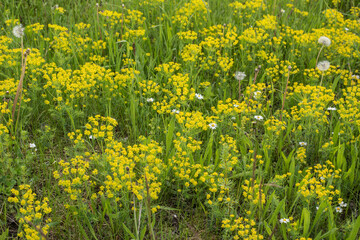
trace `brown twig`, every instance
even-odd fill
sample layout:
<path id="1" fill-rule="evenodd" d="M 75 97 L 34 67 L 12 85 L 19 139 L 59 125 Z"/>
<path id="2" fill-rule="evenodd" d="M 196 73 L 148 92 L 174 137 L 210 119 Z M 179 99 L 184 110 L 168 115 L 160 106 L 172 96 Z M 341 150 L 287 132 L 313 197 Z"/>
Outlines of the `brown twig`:
<path id="1" fill-rule="evenodd" d="M 16 107 L 18 101 L 20 101 L 20 105 L 21 103 L 21 95 L 23 86 L 23 82 L 25 75 L 26 66 L 27 56 L 28 56 L 30 52 L 30 48 L 29 50 L 28 48 L 24 54 L 24 59 L 22 65 L 22 70 L 20 79 L 17 90 L 15 98 L 13 103 L 12 112 L 12 120 L 14 120 L 14 116 Z M 18 113 L 19 115 L 19 112 Z"/>
<path id="2" fill-rule="evenodd" d="M 253 80 L 253 84 L 255 84 L 258 74 L 261 68 L 261 65 L 260 65 L 256 68 L 255 69 L 255 75 Z"/>

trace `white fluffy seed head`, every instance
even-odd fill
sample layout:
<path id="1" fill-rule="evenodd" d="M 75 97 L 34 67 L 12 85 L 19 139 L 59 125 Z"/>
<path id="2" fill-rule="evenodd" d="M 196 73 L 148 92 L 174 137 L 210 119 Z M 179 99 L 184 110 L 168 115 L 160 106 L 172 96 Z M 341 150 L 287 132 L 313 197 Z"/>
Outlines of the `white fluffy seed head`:
<path id="1" fill-rule="evenodd" d="M 328 37 L 324 36 L 322 36 L 318 39 L 318 43 L 319 43 L 327 47 L 331 45 L 331 41 Z"/>
<path id="2" fill-rule="evenodd" d="M 327 71 L 330 67 L 330 62 L 326 60 L 324 61 L 322 61 L 317 64 L 317 69 L 324 72 L 325 71 Z"/>
<path id="3" fill-rule="evenodd" d="M 239 81 L 243 80 L 246 76 L 247 75 L 243 72 L 238 71 L 236 72 L 235 73 L 235 79 Z"/>
<path id="4" fill-rule="evenodd" d="M 15 26 L 12 31 L 14 36 L 18 38 L 20 38 L 24 36 L 24 29 L 20 23 L 19 25 Z"/>

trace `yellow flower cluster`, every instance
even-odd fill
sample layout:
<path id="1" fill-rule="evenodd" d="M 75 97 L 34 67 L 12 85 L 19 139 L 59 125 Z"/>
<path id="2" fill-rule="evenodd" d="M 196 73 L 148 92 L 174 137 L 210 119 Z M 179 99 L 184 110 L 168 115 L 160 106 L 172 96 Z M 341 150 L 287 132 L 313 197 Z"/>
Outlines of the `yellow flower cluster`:
<path id="1" fill-rule="evenodd" d="M 76 200 L 82 201 L 82 189 L 83 189 L 91 185 L 91 181 L 89 181 L 90 176 L 88 175 L 89 169 L 89 162 L 85 160 L 83 156 L 76 156 L 75 158 L 71 158 L 69 162 L 62 160 L 59 163 L 60 167 L 62 168 L 60 172 L 55 170 L 53 173 L 54 178 L 58 180 L 58 185 L 68 194 L 71 201 L 78 201 Z M 65 205 L 69 207 L 69 202 Z"/>
<path id="2" fill-rule="evenodd" d="M 343 122 L 351 125 L 360 126 L 360 89 L 359 85 L 355 85 L 357 86 L 348 87 L 344 89 L 342 89 L 343 93 L 343 97 L 341 98 L 337 101 L 339 105 L 339 109 L 338 111 Z"/>
<path id="3" fill-rule="evenodd" d="M 256 179 L 250 179 L 250 181 L 246 179 L 244 182 L 245 183 L 241 186 L 244 191 L 243 190 L 243 195 L 245 199 L 252 203 L 252 204 L 257 205 L 259 204 L 264 205 L 266 201 L 266 197 L 264 193 L 263 194 L 263 189 L 261 185 L 258 183 Z"/>
<path id="4" fill-rule="evenodd" d="M 296 151 L 296 160 L 298 160 L 302 163 L 305 164 L 306 162 L 306 148 L 304 147 L 299 147 Z"/>
<path id="5" fill-rule="evenodd" d="M 104 19 L 107 24 L 103 25 L 111 28 L 109 29 L 113 29 L 116 31 L 115 36 L 121 37 L 116 41 L 127 40 L 131 40 L 136 39 L 145 35 L 145 30 L 141 27 L 146 19 L 143 15 L 143 13 L 137 10 L 123 9 L 121 13 L 115 11 L 105 10 L 98 13 L 105 18 Z M 109 35 L 108 31 L 106 35 Z"/>
<path id="6" fill-rule="evenodd" d="M 0 124 L 0 137 L 5 134 L 9 133 L 9 131 L 7 127 L 2 124 Z"/>
<path id="7" fill-rule="evenodd" d="M 187 40 L 196 40 L 197 38 L 197 33 L 191 30 L 187 31 L 177 33 L 177 34 L 179 37 L 179 39 L 184 40 L 184 39 Z"/>
<path id="8" fill-rule="evenodd" d="M 165 0 L 143 0 L 139 2 L 139 5 L 142 6 L 152 6 L 157 5 L 161 3 L 164 3 Z"/>
<path id="9" fill-rule="evenodd" d="M 326 89 L 325 87 L 317 86 L 313 86 L 294 83 L 293 91 L 288 94 L 288 97 L 291 97 L 299 101 L 298 105 L 291 108 L 291 114 L 294 121 L 300 121 L 305 120 L 309 118 L 314 120 L 315 122 L 322 123 L 320 122 L 328 123 L 327 115 L 329 114 L 326 108 L 330 102 L 334 101 L 335 94 L 333 93 L 331 89 Z"/>
<path id="10" fill-rule="evenodd" d="M 240 17 L 250 18 L 252 15 L 253 14 L 260 10 L 264 10 L 266 9 L 266 5 L 263 0 L 246 0 L 245 2 L 241 1 L 242 2 L 236 1 L 235 1 L 229 4 L 229 8 L 230 7 L 233 9 L 234 15 L 240 15 Z M 245 16 L 244 14 L 245 12 Z"/>
<path id="11" fill-rule="evenodd" d="M 43 25 L 39 23 L 33 23 L 35 24 L 28 25 L 26 26 L 26 30 L 29 32 L 31 32 L 35 34 L 39 34 L 40 31 L 44 29 L 44 25 Z"/>
<path id="12" fill-rule="evenodd" d="M 11 191 L 14 196 L 8 198 L 8 202 L 16 204 L 18 207 L 18 213 L 17 217 L 19 221 L 20 225 L 18 235 L 18 237 L 33 240 L 38 240 L 42 239 L 42 235 L 47 235 L 50 227 L 51 219 L 44 216 L 48 214 L 53 210 L 48 206 L 49 199 L 46 197 L 41 201 L 37 200 L 36 195 L 32 190 L 29 185 L 20 185 L 18 190 L 13 188 Z"/>
<path id="13" fill-rule="evenodd" d="M 203 0 L 191 0 L 189 3 L 185 3 L 183 7 L 179 8 L 176 12 L 175 16 L 172 17 L 172 22 L 174 23 L 178 23 L 180 24 L 182 28 L 191 27 L 195 26 L 193 24 L 200 25 L 200 26 L 204 23 L 202 22 L 207 20 L 207 14 L 209 10 L 208 9 L 208 3 Z"/>
<path id="14" fill-rule="evenodd" d="M 7 27 L 12 27 L 16 25 L 20 24 L 20 20 L 18 19 L 7 19 L 9 20 L 5 20 L 5 23 Z"/>
<path id="15" fill-rule="evenodd" d="M 160 86 L 155 82 L 151 80 L 144 80 L 138 83 L 139 87 L 142 92 L 142 95 L 145 96 L 153 96 L 155 94 L 159 93 L 160 89 Z"/>
<path id="16" fill-rule="evenodd" d="M 225 228 L 228 233 L 232 236 L 228 239 L 232 239 L 236 240 L 240 239 L 257 240 L 264 239 L 263 235 L 257 233 L 257 228 L 256 223 L 254 220 L 247 218 L 242 217 L 238 217 L 236 218 L 234 214 L 230 214 L 230 219 L 226 218 L 222 220 L 222 228 Z M 245 214 L 250 215 L 252 215 L 251 214 L 250 210 Z"/>
<path id="17" fill-rule="evenodd" d="M 276 59 L 269 56 L 266 60 L 269 64 L 270 66 L 265 69 L 265 74 L 270 77 L 270 79 L 274 82 L 278 81 L 281 77 L 288 77 L 289 73 L 290 72 L 290 75 L 294 75 L 298 73 L 300 71 L 297 66 L 295 62 L 290 62 L 286 60 L 284 61 L 274 61 L 278 59 Z M 289 72 L 289 65 L 292 68 Z"/>
<path id="18" fill-rule="evenodd" d="M 256 25 L 260 28 L 264 29 L 265 30 L 274 30 L 276 29 L 278 24 L 277 25 L 276 16 L 270 15 L 266 15 L 262 17 L 264 18 L 263 19 L 256 21 Z"/>
<path id="19" fill-rule="evenodd" d="M 82 30 L 89 29 L 91 26 L 91 24 L 87 24 L 85 23 L 82 22 L 75 24 L 75 28 L 78 30 Z"/>
<path id="20" fill-rule="evenodd" d="M 113 133 L 114 129 L 118 124 L 116 120 L 110 117 L 105 117 L 98 115 L 94 116 L 96 117 L 90 117 L 88 118 L 88 122 L 85 126 L 86 130 L 84 131 L 84 135 L 89 136 L 91 135 L 93 138 L 98 139 L 104 139 L 107 141 L 111 141 L 113 138 Z"/>
<path id="21" fill-rule="evenodd" d="M 185 46 L 181 52 L 181 56 L 183 60 L 183 61 L 188 62 L 196 62 L 199 58 L 199 56 L 203 55 L 201 50 L 201 46 L 200 46 L 196 44 L 189 44 Z"/>
<path id="22" fill-rule="evenodd" d="M 340 195 L 340 191 L 335 188 L 336 180 L 340 178 L 341 169 L 337 170 L 333 164 L 328 160 L 325 165 L 318 164 L 313 167 L 310 167 L 305 170 L 305 176 L 303 176 L 300 182 L 296 183 L 296 187 L 298 188 L 298 192 L 308 201 L 314 199 L 319 202 L 327 201 L 331 204 L 335 197 Z M 298 172 L 302 174 L 302 171 Z"/>
<path id="23" fill-rule="evenodd" d="M 124 147 L 122 143 L 115 141 L 109 142 L 105 151 L 105 158 L 110 167 L 104 184 L 105 188 L 104 189 L 105 193 L 108 198 L 115 198 L 115 201 L 119 201 L 123 195 L 122 191 L 133 193 L 139 201 L 149 196 L 156 201 L 161 190 L 161 178 L 159 178 L 165 166 L 162 160 L 158 157 L 162 152 L 162 147 L 157 142 L 148 140 L 143 137 L 139 138 L 143 143 L 130 146 Z"/>
<path id="24" fill-rule="evenodd" d="M 295 7 L 294 6 L 294 5 L 290 3 L 285 5 L 290 9 L 288 10 L 295 12 L 293 13 L 298 13 L 300 15 L 304 17 L 308 16 L 309 13 L 306 11 L 302 11 Z"/>
<path id="25" fill-rule="evenodd" d="M 11 79 L 6 79 L 1 81 L 0 84 L 0 96 L 15 96 L 17 89 L 17 88 L 19 81 L 14 79 L 15 78 L 9 78 Z"/>
<path id="26" fill-rule="evenodd" d="M 93 63 L 86 63 L 77 70 L 65 70 L 53 64 L 45 64 L 40 68 L 33 72 L 32 78 L 35 79 L 40 76 L 48 82 L 41 87 L 45 90 L 42 96 L 48 104 L 53 101 L 55 105 L 60 105 L 63 100 L 65 105 L 77 107 L 85 107 L 86 105 L 84 99 L 98 99 L 104 89 L 109 95 L 108 97 L 121 95 L 124 91 L 121 91 L 137 72 L 137 71 L 134 72 L 130 69 L 122 69 L 122 74 L 110 70 Z"/>
<path id="27" fill-rule="evenodd" d="M 222 171 L 226 173 L 232 171 L 234 167 L 238 164 L 239 160 L 238 159 L 239 155 L 239 151 L 237 148 L 237 143 L 235 139 L 227 135 L 221 135 L 219 144 L 221 145 L 222 149 L 221 154 L 221 158 L 222 160 L 219 166 L 222 170 Z M 225 180 L 226 182 L 226 177 Z"/>
<path id="28" fill-rule="evenodd" d="M 281 132 L 286 129 L 286 123 L 285 121 L 281 121 L 277 119 L 273 116 L 264 122 L 264 126 L 266 126 L 267 132 L 268 130 L 271 134 L 274 133 L 277 135 L 280 135 Z"/>

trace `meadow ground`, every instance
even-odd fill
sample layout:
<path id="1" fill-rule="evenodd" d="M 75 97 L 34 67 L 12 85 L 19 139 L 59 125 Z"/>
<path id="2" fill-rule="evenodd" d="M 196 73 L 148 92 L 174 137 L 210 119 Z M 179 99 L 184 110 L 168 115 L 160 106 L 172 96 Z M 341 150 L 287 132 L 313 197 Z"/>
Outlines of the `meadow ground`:
<path id="1" fill-rule="evenodd" d="M 360 3 L 356 0 L 109 0 L 48 1 L 33 0 L 1 0 L 0 8 L 0 239 L 240 239 L 359 240 L 360 174 Z"/>

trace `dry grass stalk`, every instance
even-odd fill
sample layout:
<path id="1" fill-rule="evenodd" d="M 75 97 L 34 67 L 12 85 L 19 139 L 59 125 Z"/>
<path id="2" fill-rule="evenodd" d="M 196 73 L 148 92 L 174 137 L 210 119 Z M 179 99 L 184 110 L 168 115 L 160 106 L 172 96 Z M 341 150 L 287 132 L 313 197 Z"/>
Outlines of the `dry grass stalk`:
<path id="1" fill-rule="evenodd" d="M 16 108 L 17 103 L 19 100 L 19 108 L 20 110 L 21 98 L 22 91 L 23 85 L 23 81 L 25 76 L 26 64 L 27 58 L 30 53 L 30 49 L 27 49 L 25 53 L 24 54 L 24 59 L 22 62 L 22 70 L 20 79 L 17 90 L 15 98 L 13 103 L 12 112 L 12 120 L 14 120 L 14 116 Z M 18 112 L 18 117 L 19 115 L 19 110 Z"/>

